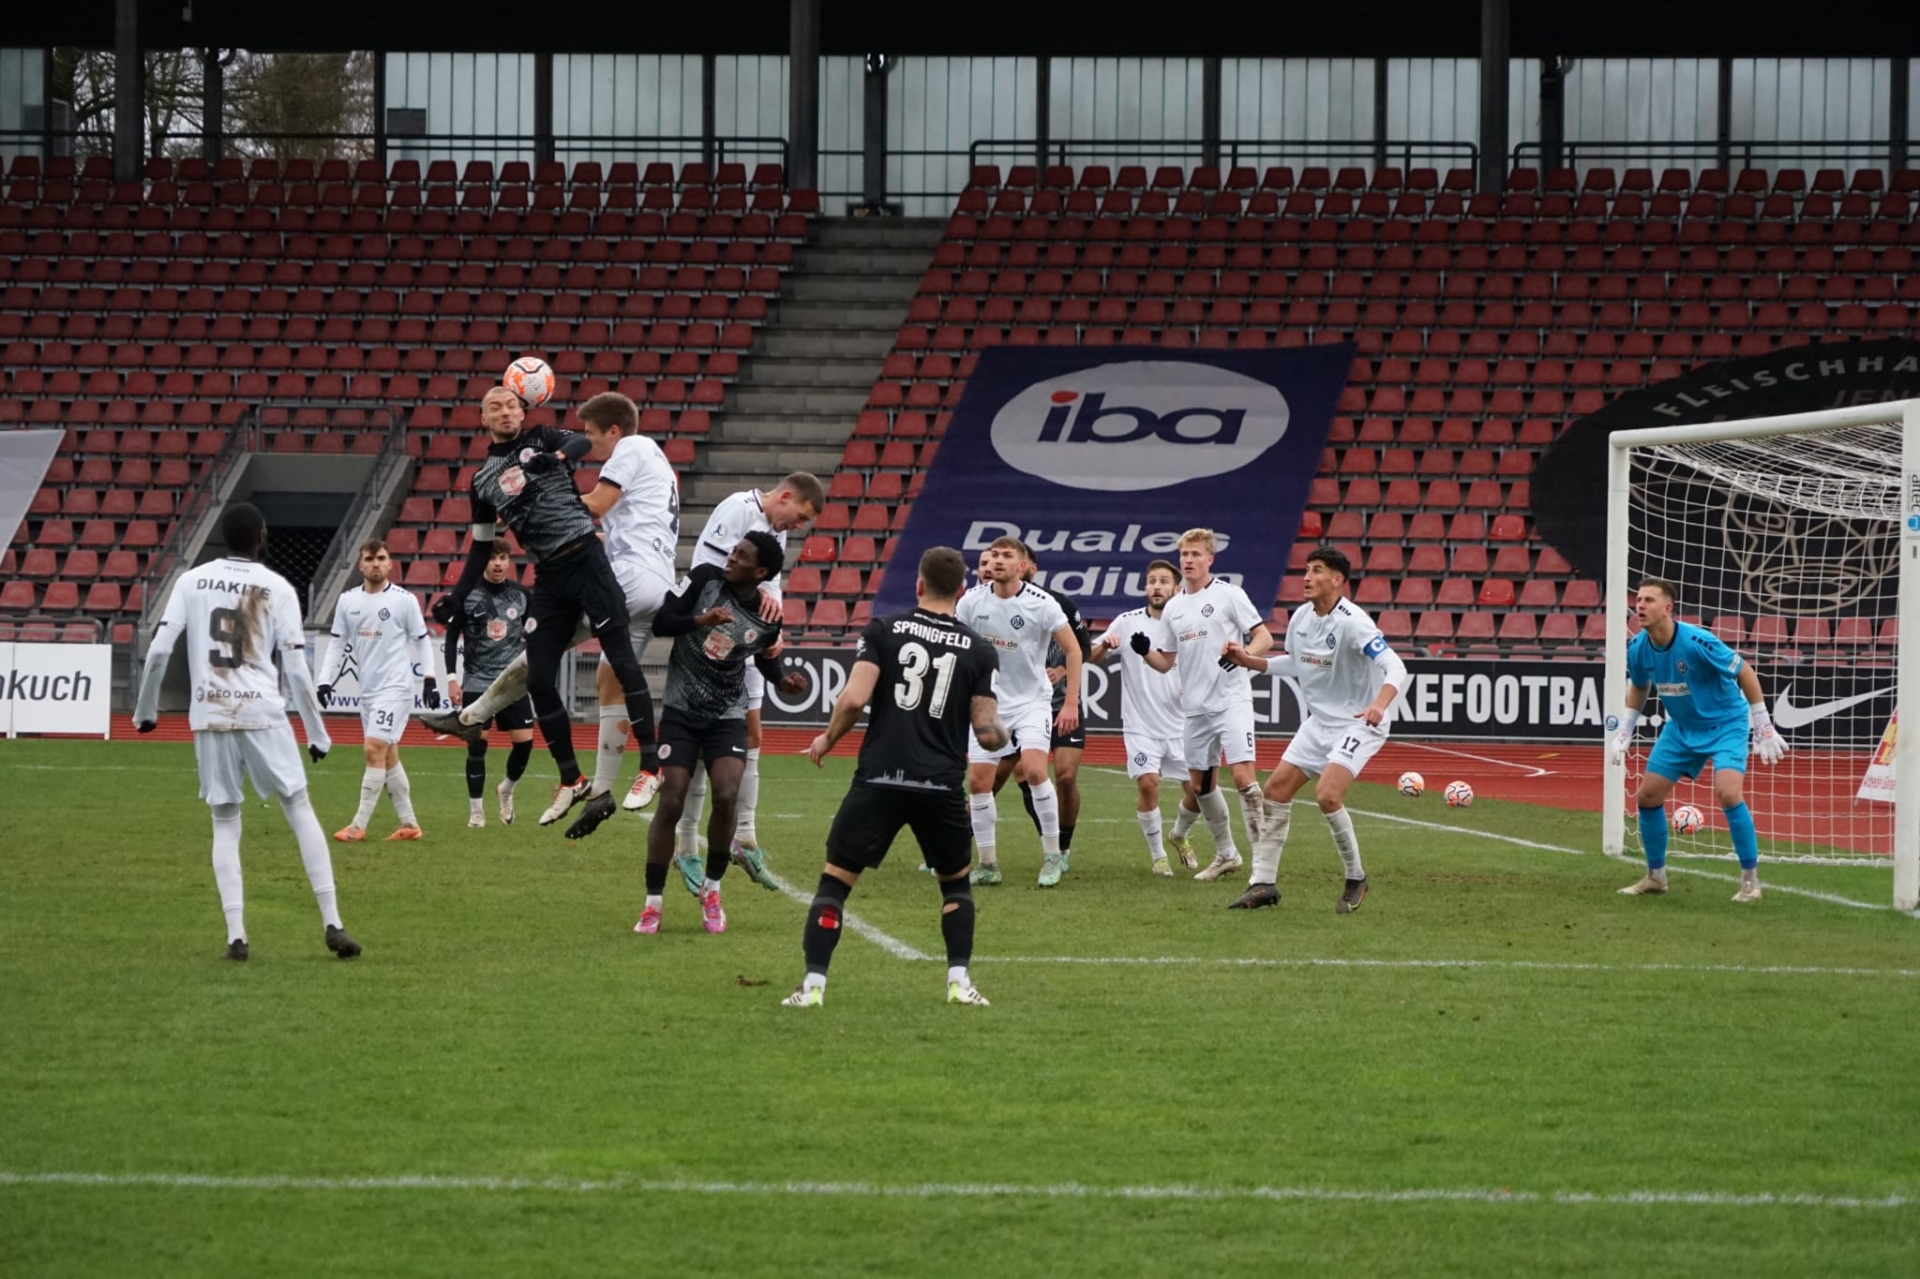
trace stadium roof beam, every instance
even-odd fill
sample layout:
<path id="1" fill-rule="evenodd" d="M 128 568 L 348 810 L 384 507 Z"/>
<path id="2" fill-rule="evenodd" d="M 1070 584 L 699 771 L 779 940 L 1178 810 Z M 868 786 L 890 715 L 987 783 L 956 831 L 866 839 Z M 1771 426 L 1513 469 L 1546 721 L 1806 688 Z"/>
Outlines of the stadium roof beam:
<path id="1" fill-rule="evenodd" d="M 1503 188 L 1510 144 L 1509 107 L 1511 0 L 1481 0 L 1479 89 L 1480 93 L 1479 130 L 1479 190 L 1496 194 Z"/>
<path id="2" fill-rule="evenodd" d="M 140 179 L 145 155 L 144 122 L 146 117 L 144 60 L 141 41 L 139 0 L 115 0 L 115 120 L 113 142 L 113 165 L 115 181 L 134 182 Z"/>

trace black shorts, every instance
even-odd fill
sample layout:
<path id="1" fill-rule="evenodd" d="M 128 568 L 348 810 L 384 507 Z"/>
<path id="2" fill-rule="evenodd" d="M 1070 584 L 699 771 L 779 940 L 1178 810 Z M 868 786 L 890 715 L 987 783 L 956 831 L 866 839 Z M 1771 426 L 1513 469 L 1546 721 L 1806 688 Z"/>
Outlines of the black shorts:
<path id="1" fill-rule="evenodd" d="M 492 721 L 492 727 L 508 732 L 532 728 L 536 722 L 530 698 L 524 697 L 498 712 Z M 470 706 L 484 695 L 484 688 L 481 692 L 462 691 L 462 710 Z"/>
<path id="2" fill-rule="evenodd" d="M 576 625 L 584 618 L 594 637 L 600 641 L 605 658 L 625 682 L 629 673 L 638 678 L 639 662 L 634 656 L 629 621 L 629 605 L 598 538 L 589 538 L 578 550 L 538 563 L 534 587 L 528 604 L 527 633 L 529 662 L 556 665 L 560 654 L 573 643 Z"/>
<path id="3" fill-rule="evenodd" d="M 1072 732 L 1063 734 L 1057 729 L 1057 719 L 1063 703 L 1052 708 L 1056 726 L 1052 731 L 1050 744 L 1052 751 L 1067 748 L 1084 750 L 1086 743 L 1086 733 L 1084 713 Z"/>
<path id="4" fill-rule="evenodd" d="M 747 736 L 745 718 L 700 721 L 689 718 L 676 708 L 668 707 L 658 725 L 657 736 L 661 766 L 683 768 L 691 772 L 696 762 L 705 763 L 710 769 L 714 760 L 730 756 L 739 759 L 744 767 Z"/>
<path id="5" fill-rule="evenodd" d="M 967 800 L 962 790 L 940 791 L 878 786 L 855 779 L 837 812 L 827 838 L 828 863 L 852 870 L 878 868 L 903 826 L 911 828 L 925 862 L 937 875 L 950 876 L 967 869 L 972 859 L 972 833 Z"/>

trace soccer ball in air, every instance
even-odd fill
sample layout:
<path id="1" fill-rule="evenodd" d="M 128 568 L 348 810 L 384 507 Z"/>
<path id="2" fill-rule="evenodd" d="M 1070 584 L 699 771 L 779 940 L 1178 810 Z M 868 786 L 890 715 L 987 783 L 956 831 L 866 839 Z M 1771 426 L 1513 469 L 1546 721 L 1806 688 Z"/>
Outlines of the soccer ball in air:
<path id="1" fill-rule="evenodd" d="M 1400 793 L 1410 798 L 1418 798 L 1424 791 L 1425 785 L 1423 776 L 1417 772 L 1409 771 L 1400 775 L 1397 784 Z"/>
<path id="2" fill-rule="evenodd" d="M 1474 792 L 1470 785 L 1463 781 L 1457 780 L 1448 784 L 1444 793 L 1446 804 L 1451 807 L 1467 807 L 1473 802 Z"/>
<path id="3" fill-rule="evenodd" d="M 1683 835 L 1691 835 L 1700 831 L 1706 824 L 1705 814 L 1698 808 L 1691 805 L 1683 805 L 1673 811 L 1672 826 L 1675 831 Z"/>
<path id="4" fill-rule="evenodd" d="M 552 368 L 541 358 L 528 356 L 517 359 L 509 365 L 502 378 L 502 386 L 515 393 L 528 407 L 535 407 L 545 403 L 553 395 L 556 379 Z"/>

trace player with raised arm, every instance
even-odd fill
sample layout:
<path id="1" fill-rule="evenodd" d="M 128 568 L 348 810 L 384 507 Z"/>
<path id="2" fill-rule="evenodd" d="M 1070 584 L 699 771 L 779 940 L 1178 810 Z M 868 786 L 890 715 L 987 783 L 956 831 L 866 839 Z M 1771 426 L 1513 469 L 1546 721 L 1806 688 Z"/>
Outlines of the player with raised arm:
<path id="1" fill-rule="evenodd" d="M 430 710 L 440 705 L 431 640 L 417 599 L 391 579 L 392 560 L 384 540 L 372 539 L 362 545 L 358 562 L 364 586 L 346 591 L 336 604 L 329 648 L 317 684 L 323 706 L 330 697 L 334 684 L 349 670 L 357 676 L 365 763 L 359 807 L 352 821 L 332 837 L 340 842 L 361 842 L 383 790 L 391 800 L 400 824 L 388 837 L 389 841 L 421 840 L 422 833 L 411 802 L 409 780 L 397 752 L 413 708 L 416 680 L 422 680 L 421 699 Z"/>
<path id="2" fill-rule="evenodd" d="M 1199 815 L 1204 817 L 1217 849 L 1211 862 L 1194 877 L 1209 882 L 1244 865 L 1233 840 L 1229 808 L 1214 779 L 1223 758 L 1240 795 L 1250 843 L 1259 835 L 1260 794 L 1256 775 L 1254 718 L 1250 680 L 1226 655 L 1230 645 L 1240 645 L 1247 655 L 1257 657 L 1272 647 L 1272 637 L 1261 614 L 1240 587 L 1211 575 L 1218 541 L 1211 529 L 1197 528 L 1186 531 L 1178 541 L 1182 588 L 1164 606 L 1156 634 L 1136 633 L 1128 643 L 1155 670 L 1166 674 L 1179 664 L 1184 716 L 1183 747 Z M 1183 803 L 1177 814 L 1172 840 L 1178 847 L 1195 820 Z"/>
<path id="3" fill-rule="evenodd" d="M 276 796 L 294 835 L 323 923 L 325 947 L 341 959 L 355 959 L 363 950 L 341 925 L 327 839 L 311 806 L 298 744 L 289 725 L 282 681 L 306 730 L 310 758 L 318 763 L 331 747 L 314 681 L 306 663 L 304 630 L 297 597 L 289 583 L 260 562 L 268 532 L 257 508 L 241 502 L 225 509 L 220 522 L 228 554 L 184 572 L 174 584 L 146 658 L 133 719 L 142 734 L 156 728 L 161 687 L 174 647 L 185 637 L 191 694 L 190 720 L 200 781 L 199 793 L 212 813 L 212 864 L 227 927 L 227 959 L 245 962 L 249 955 L 240 854 L 244 772 L 258 794 Z"/>
<path id="4" fill-rule="evenodd" d="M 1176 781 L 1182 788 L 1181 809 L 1198 817 L 1184 754 L 1184 717 L 1177 674 L 1155 671 L 1133 647 L 1134 635 L 1156 636 L 1165 605 L 1179 587 L 1178 569 L 1163 559 L 1148 564 L 1145 580 L 1145 606 L 1119 614 L 1090 648 L 1089 661 L 1100 662 L 1117 653 L 1121 663 L 1121 712 L 1127 772 L 1137 787 L 1136 813 L 1150 856 L 1151 873 L 1167 878 L 1173 874 L 1164 842 L 1158 789 L 1162 778 Z M 1189 841 L 1182 837 L 1175 847 L 1186 869 L 1198 869 Z"/>
<path id="5" fill-rule="evenodd" d="M 482 581 L 468 594 L 456 623 L 446 626 L 444 662 L 449 675 L 449 699 L 464 709 L 484 696 L 482 691 L 525 652 L 524 626 L 529 600 L 527 593 L 513 578 L 511 551 L 504 538 L 496 541 Z M 515 815 L 514 792 L 531 756 L 534 718 L 530 701 L 524 696 L 498 710 L 489 721 L 507 734 L 511 744 L 504 778 L 496 789 L 498 811 L 502 824 L 512 824 Z M 470 802 L 469 828 L 482 828 L 485 824 L 483 800 L 488 744 L 484 733 L 469 742 L 465 770 Z M 460 653 L 464 649 L 464 667 L 460 679 L 451 679 Z"/>
<path id="6" fill-rule="evenodd" d="M 1637 589 L 1634 606 L 1643 628 L 1627 645 L 1628 688 L 1617 726 L 1610 716 L 1610 756 L 1618 764 L 1629 750 L 1649 686 L 1657 693 L 1666 722 L 1649 754 L 1637 792 L 1638 825 L 1648 869 L 1646 876 L 1619 891 L 1625 895 L 1658 895 L 1669 891 L 1665 867 L 1668 831 L 1665 803 L 1677 779 L 1695 777 L 1711 762 L 1715 799 L 1722 809 L 1740 869 L 1740 885 L 1732 901 L 1746 903 L 1760 900 L 1757 831 L 1742 792 L 1750 747 L 1765 765 L 1777 764 L 1789 747 L 1772 723 L 1757 675 L 1750 664 L 1709 630 L 1674 619 L 1678 589 L 1671 581 L 1648 577 Z"/>
<path id="7" fill-rule="evenodd" d="M 1345 914 L 1358 910 L 1369 888 L 1351 816 L 1344 807 L 1344 796 L 1365 765 L 1386 743 L 1391 726 L 1390 708 L 1399 690 L 1407 685 L 1407 669 L 1367 613 L 1343 595 L 1351 563 L 1337 547 L 1322 544 L 1307 555 L 1303 603 L 1290 615 L 1283 656 L 1259 657 L 1230 641 L 1226 654 L 1236 665 L 1258 672 L 1278 667 L 1297 681 L 1306 717 L 1265 784 L 1261 821 L 1253 843 L 1253 866 L 1247 890 L 1230 908 L 1249 909 L 1278 904 L 1277 871 L 1290 826 L 1292 799 L 1311 778 L 1318 777 L 1315 796 L 1343 865 L 1345 879 L 1335 912 Z"/>
<path id="8" fill-rule="evenodd" d="M 556 822 L 589 794 L 593 780 L 581 773 L 572 741 L 570 715 L 557 690 L 560 664 L 583 622 L 586 634 L 598 639 L 622 689 L 632 729 L 640 742 L 643 769 L 655 769 L 652 700 L 631 640 L 629 605 L 589 512 L 575 488 L 569 467 L 594 447 L 589 436 L 543 427 L 524 429 L 525 409 L 519 397 L 505 387 L 494 387 L 483 399 L 482 419 L 493 441 L 471 481 L 474 544 L 458 584 L 435 608 L 456 617 L 490 560 L 497 522 L 505 522 L 535 562 L 536 578 L 526 623 L 525 678 L 539 724 L 561 776 L 552 802 L 539 818 L 541 826 Z M 490 693 L 457 714 L 421 717 L 431 730 L 472 739 L 512 696 L 500 703 Z M 579 411 L 612 416 L 620 406 L 598 395 Z"/>
<path id="9" fill-rule="evenodd" d="M 966 564 L 958 551 L 940 546 L 925 552 L 918 565 L 916 609 L 871 621 L 861 634 L 847 685 L 835 703 L 828 727 L 807 748 L 816 767 L 872 704 L 852 783 L 829 830 L 825 864 L 804 924 L 802 943 L 806 972 L 801 985 L 782 1002 L 789 1007 L 821 1006 L 831 959 L 842 929 L 847 901 L 862 871 L 880 866 L 900 829 L 910 828 L 942 891 L 941 928 L 947 951 L 947 1001 L 958 1005 L 988 1005 L 969 977 L 976 914 L 969 881 L 971 828 L 966 790 L 971 749 L 995 750 L 1007 744 L 1008 730 L 996 712 L 997 659 L 989 642 L 960 623 L 955 616 L 957 598 L 966 584 Z"/>
<path id="10" fill-rule="evenodd" d="M 1063 871 L 1059 842 L 1060 814 L 1056 792 L 1048 777 L 1048 753 L 1055 731 L 1070 734 L 1079 722 L 1079 696 L 1067 696 L 1058 715 L 1051 713 L 1051 686 L 1046 666 L 1049 641 L 1059 644 L 1065 656 L 1067 686 L 1075 691 L 1081 687 L 1082 652 L 1064 613 L 1052 595 L 1022 579 L 1025 545 L 1011 536 L 990 542 L 980 561 L 986 580 L 961 596 L 955 609 L 958 621 L 992 644 L 999 661 L 998 695 L 1011 740 L 994 747 L 979 741 L 969 755 L 969 810 L 979 860 L 972 882 L 988 886 L 1002 882 L 996 851 L 997 814 L 994 793 L 1002 759 L 1015 753 L 1014 777 L 1028 785 L 1040 825 L 1043 859 L 1037 882 L 1042 888 L 1058 885 Z"/>
<path id="11" fill-rule="evenodd" d="M 824 489 L 817 477 L 807 472 L 793 472 L 769 492 L 748 489 L 730 495 L 714 509 L 693 548 L 690 566 L 723 565 L 740 538 L 749 532 L 764 532 L 773 536 L 785 557 L 788 536 L 816 519 L 824 502 Z M 747 669 L 746 763 L 737 809 L 734 861 L 768 890 L 775 887 L 765 869 L 766 855 L 757 838 L 756 820 L 764 681 L 756 668 Z M 700 825 L 707 789 L 705 772 L 696 767 L 678 833 L 679 860 L 690 890 L 697 891 Z M 759 615 L 771 624 L 782 619 L 782 582 L 778 573 L 763 585 Z M 631 793 L 625 803 L 628 808 L 638 807 Z"/>
<path id="12" fill-rule="evenodd" d="M 696 763 L 703 763 L 711 780 L 713 811 L 708 830 L 708 853 L 699 897 L 706 931 L 717 934 L 727 929 L 719 885 L 731 858 L 737 797 L 745 767 L 747 694 L 744 679 L 749 661 L 786 692 L 799 693 L 805 684 L 798 673 L 781 676 L 781 622 L 767 622 L 758 614 L 762 583 L 781 572 L 784 557 L 774 535 L 756 529 L 740 539 L 722 567 L 696 566 L 653 619 L 658 635 L 674 638 L 664 699 L 666 707 L 660 726 L 660 756 L 663 774 L 659 805 L 647 836 L 646 899 L 635 932 L 656 934 L 661 922 L 664 888 L 675 850 L 675 830 Z"/>

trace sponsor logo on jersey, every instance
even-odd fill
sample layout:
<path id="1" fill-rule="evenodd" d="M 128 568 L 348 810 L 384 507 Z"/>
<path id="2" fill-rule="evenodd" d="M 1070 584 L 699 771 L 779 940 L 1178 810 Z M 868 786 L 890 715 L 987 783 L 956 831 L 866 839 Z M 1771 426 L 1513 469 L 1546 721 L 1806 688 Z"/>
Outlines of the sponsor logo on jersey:
<path id="1" fill-rule="evenodd" d="M 1672 683 L 1656 683 L 1655 687 L 1659 695 L 1663 697 L 1676 696 L 1690 696 L 1690 689 L 1687 682 L 1674 682 Z"/>
<path id="2" fill-rule="evenodd" d="M 500 619 L 492 619 L 487 622 L 486 633 L 489 640 L 498 641 L 503 640 L 509 631 L 506 622 Z"/>
<path id="3" fill-rule="evenodd" d="M 1212 364 L 1151 359 L 1113 362 L 1070 372 L 1030 384 L 996 412 L 990 429 L 993 447 L 1015 469 L 1070 487 L 1118 492 L 1156 489 L 1242 469 L 1281 440 L 1291 415 L 1285 398 L 1274 385 Z"/>
<path id="4" fill-rule="evenodd" d="M 524 491 L 527 482 L 524 471 L 517 466 L 508 468 L 501 473 L 498 480 L 500 488 L 509 496 L 517 496 Z"/>

